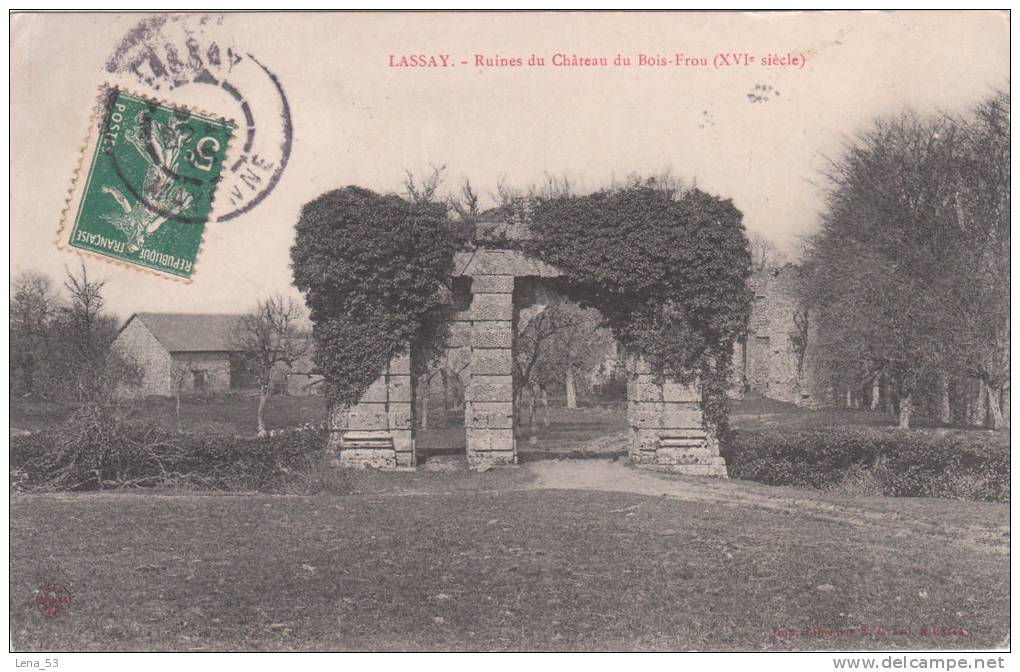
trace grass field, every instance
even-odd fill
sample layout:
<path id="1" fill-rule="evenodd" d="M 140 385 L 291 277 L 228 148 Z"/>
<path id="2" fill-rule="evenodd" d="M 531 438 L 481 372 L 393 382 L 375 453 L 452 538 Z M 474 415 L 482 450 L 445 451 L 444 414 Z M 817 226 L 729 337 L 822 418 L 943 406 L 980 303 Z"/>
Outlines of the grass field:
<path id="1" fill-rule="evenodd" d="M 250 435 L 255 434 L 258 398 L 255 394 L 182 395 L 181 431 L 207 433 Z M 269 400 L 265 409 L 267 428 L 276 429 L 323 423 L 325 415 L 325 399 L 320 396 L 273 396 Z M 51 402 L 44 400 L 13 397 L 11 401 L 11 427 L 21 430 L 36 430 L 57 424 L 68 417 L 75 409 L 76 405 Z M 150 397 L 146 399 L 121 401 L 119 407 L 125 417 L 135 421 L 148 423 L 173 431 L 177 425 L 176 400 L 166 397 Z"/>
<path id="2" fill-rule="evenodd" d="M 792 429 L 807 429 L 827 427 L 838 425 L 884 427 L 898 427 L 898 417 L 892 414 L 864 409 L 809 409 L 755 395 L 749 395 L 742 399 L 731 401 L 731 426 L 735 429 L 751 430 L 781 427 Z M 911 428 L 938 428 L 946 426 L 939 422 L 916 414 L 911 418 Z M 974 431 L 986 431 L 978 429 Z"/>
<path id="3" fill-rule="evenodd" d="M 587 451 L 610 455 L 626 446 L 623 406 L 553 411 L 519 447 L 523 467 L 485 472 L 336 472 L 346 494 L 295 495 L 155 493 L 13 494 L 11 516 L 11 643 L 16 651 L 81 650 L 724 650 L 982 648 L 1000 645 L 1008 633 L 1009 505 L 929 499 L 852 497 L 744 482 L 651 475 L 611 462 L 557 462 L 542 458 Z M 854 411 L 817 414 L 762 399 L 736 403 L 731 421 L 739 430 L 829 422 L 892 424 L 873 414 Z M 187 431 L 251 434 L 255 397 L 185 398 L 181 422 Z M 322 421 L 322 397 L 271 398 L 267 415 L 271 429 Z M 70 408 L 15 398 L 11 406 L 12 428 L 37 429 L 65 418 Z M 33 603 L 38 587 L 56 582 L 68 587 L 73 599 L 67 616 L 47 619 Z M 171 429 L 176 422 L 172 400 L 151 399 L 127 405 L 127 414 Z M 420 433 L 422 446 L 442 448 L 463 440 L 463 428 Z M 676 491 L 656 494 L 661 483 Z M 593 481 L 588 472 L 610 474 Z"/>
<path id="4" fill-rule="evenodd" d="M 937 648 L 985 648 L 1001 643 L 1008 628 L 1008 506 L 964 502 L 876 499 L 850 509 L 814 493 L 785 489 L 789 507 L 768 509 L 752 504 L 731 505 L 734 494 L 765 486 L 720 482 L 722 502 L 702 502 L 610 492 L 527 489 L 531 466 L 479 474 L 364 474 L 368 480 L 350 496 L 182 495 L 137 494 L 15 495 L 12 503 L 11 632 L 13 650 L 591 650 L 674 649 L 741 650 Z M 37 587 L 54 582 L 66 585 L 73 598 L 68 616 L 44 618 L 33 602 Z"/>
<path id="5" fill-rule="evenodd" d="M 548 411 L 539 411 L 534 441 L 526 428 L 522 428 L 522 442 L 529 446 L 525 451 L 567 453 L 582 444 L 608 439 L 609 444 L 621 438 L 626 429 L 625 403 L 620 403 L 574 409 L 562 408 L 562 400 L 554 400 Z M 731 426 L 736 429 L 750 430 L 783 427 L 799 429 L 840 425 L 896 426 L 896 417 L 879 412 L 841 409 L 817 411 L 758 397 L 731 401 Z M 258 397 L 250 394 L 217 394 L 182 396 L 181 427 L 182 431 L 245 434 L 254 433 Z M 323 423 L 326 405 L 324 397 L 279 396 L 270 398 L 266 408 L 266 421 L 270 429 L 275 429 Z M 36 430 L 59 423 L 73 412 L 75 405 L 13 396 L 10 406 L 12 427 L 21 430 Z M 146 399 L 121 402 L 121 407 L 127 417 L 172 429 L 176 429 L 175 399 L 151 397 Z M 419 437 L 426 447 L 457 447 L 463 443 L 463 426 L 446 428 L 434 424 Z M 937 424 L 916 417 L 916 427 L 931 427 Z"/>

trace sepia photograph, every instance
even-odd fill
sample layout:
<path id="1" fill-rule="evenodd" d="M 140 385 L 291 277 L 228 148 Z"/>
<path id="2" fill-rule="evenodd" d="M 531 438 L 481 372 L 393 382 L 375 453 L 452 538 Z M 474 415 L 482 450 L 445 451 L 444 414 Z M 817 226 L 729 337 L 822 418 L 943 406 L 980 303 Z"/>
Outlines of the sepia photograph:
<path id="1" fill-rule="evenodd" d="M 741 653 L 772 653 L 773 669 L 1006 669 L 1010 650 L 1010 324 L 1010 10 L 860 11 L 443 11 L 9 12 L 9 663 L 43 670 L 135 668 L 149 660 L 216 670 L 241 659 L 164 654 L 276 652 L 685 652 L 658 664 L 709 670 Z"/>

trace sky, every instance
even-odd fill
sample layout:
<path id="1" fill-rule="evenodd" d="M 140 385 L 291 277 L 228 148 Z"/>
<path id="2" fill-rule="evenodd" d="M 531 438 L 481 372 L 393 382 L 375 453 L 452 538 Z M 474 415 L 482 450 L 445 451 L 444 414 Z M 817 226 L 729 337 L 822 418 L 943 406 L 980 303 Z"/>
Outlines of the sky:
<path id="1" fill-rule="evenodd" d="M 107 307 L 124 318 L 137 311 L 240 312 L 268 293 L 290 291 L 289 251 L 301 206 L 326 191 L 354 183 L 380 192 L 399 191 L 406 170 L 422 175 L 433 165 L 446 165 L 445 188 L 454 189 L 467 177 L 487 201 L 501 180 L 518 188 L 564 175 L 579 189 L 596 189 L 634 174 L 670 173 L 736 203 L 749 232 L 766 235 L 790 254 L 815 230 L 822 205 L 822 169 L 848 142 L 877 118 L 904 111 L 962 113 L 993 92 L 1009 87 L 1009 22 L 1005 12 L 533 13 L 195 14 L 173 23 L 174 30 L 190 29 L 202 45 L 229 45 L 243 62 L 231 76 L 256 111 L 256 150 L 279 163 L 282 132 L 281 100 L 270 80 L 251 65 L 254 59 L 275 75 L 291 112 L 292 144 L 288 162 L 271 192 L 241 216 L 208 224 L 193 281 L 185 283 L 88 258 L 89 272 L 106 280 Z M 34 268 L 58 279 L 79 258 L 54 244 L 100 85 L 108 81 L 244 122 L 236 101 L 193 85 L 155 91 L 125 73 L 109 72 L 108 63 L 145 14 L 21 14 L 12 20 L 10 274 Z M 545 67 L 477 67 L 475 59 L 528 59 L 532 54 L 545 58 Z M 447 58 L 454 68 L 392 67 L 413 54 Z M 554 55 L 609 59 L 608 67 L 552 66 Z M 712 67 L 719 53 L 755 56 L 753 64 Z M 800 66 L 766 66 L 761 61 L 770 54 L 803 58 Z M 230 209 L 227 184 L 219 185 L 216 213 Z M 708 65 L 673 65 L 677 54 L 707 59 Z M 630 67 L 611 65 L 617 55 L 631 58 Z M 638 65 L 640 54 L 668 65 Z"/>

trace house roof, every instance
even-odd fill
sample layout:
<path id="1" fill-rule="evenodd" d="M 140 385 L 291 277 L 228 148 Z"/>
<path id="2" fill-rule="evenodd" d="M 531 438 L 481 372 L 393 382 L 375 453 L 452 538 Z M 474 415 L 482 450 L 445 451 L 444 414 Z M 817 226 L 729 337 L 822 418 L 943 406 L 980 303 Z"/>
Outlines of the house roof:
<path id="1" fill-rule="evenodd" d="M 239 348 L 233 344 L 233 334 L 242 315 L 236 314 L 155 313 L 135 313 L 125 326 L 134 319 L 139 319 L 155 338 L 170 352 L 236 352 Z"/>

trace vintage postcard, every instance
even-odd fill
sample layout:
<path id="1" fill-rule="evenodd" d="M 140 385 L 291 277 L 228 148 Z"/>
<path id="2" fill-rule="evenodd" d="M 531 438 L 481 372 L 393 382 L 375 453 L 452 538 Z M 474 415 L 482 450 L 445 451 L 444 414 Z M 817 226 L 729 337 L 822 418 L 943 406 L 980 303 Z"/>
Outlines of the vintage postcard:
<path id="1" fill-rule="evenodd" d="M 81 658 L 80 652 L 688 652 L 665 665 L 710 669 L 727 660 L 704 652 L 781 652 L 765 668 L 882 668 L 1001 669 L 1010 657 L 1011 29 L 1009 10 L 849 11 L 11 12 L 10 17 L 10 654 L 18 667 L 109 669 L 125 658 Z M 190 657 L 187 663 L 220 668 L 223 658 Z"/>

